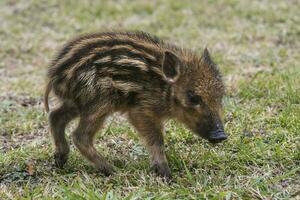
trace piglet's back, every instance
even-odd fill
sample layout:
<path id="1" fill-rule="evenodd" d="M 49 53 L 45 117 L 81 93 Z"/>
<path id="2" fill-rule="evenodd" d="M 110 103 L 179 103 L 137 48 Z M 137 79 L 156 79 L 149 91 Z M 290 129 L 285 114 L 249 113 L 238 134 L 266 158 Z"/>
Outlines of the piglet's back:
<path id="1" fill-rule="evenodd" d="M 108 98 L 112 101 L 122 101 L 135 95 L 142 91 L 154 90 L 157 92 L 166 85 L 162 77 L 161 66 L 162 58 L 165 47 L 165 43 L 157 38 L 142 32 L 125 33 L 115 33 L 109 32 L 107 33 L 95 33 L 81 36 L 67 43 L 61 50 L 50 66 L 48 73 L 48 78 L 54 92 L 59 97 L 65 99 L 70 99 L 79 103 L 88 103 L 94 101 L 99 98 Z"/>

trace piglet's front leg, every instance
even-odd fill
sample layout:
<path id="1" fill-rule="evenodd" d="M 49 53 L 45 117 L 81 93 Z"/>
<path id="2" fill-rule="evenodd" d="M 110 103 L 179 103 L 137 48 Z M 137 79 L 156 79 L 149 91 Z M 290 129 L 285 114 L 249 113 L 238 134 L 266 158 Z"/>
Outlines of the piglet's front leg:
<path id="1" fill-rule="evenodd" d="M 162 130 L 162 124 L 158 117 L 154 116 L 143 110 L 135 109 L 137 110 L 132 110 L 129 114 L 129 119 L 138 132 L 145 144 L 148 151 L 150 155 L 150 159 L 151 169 L 158 175 L 162 177 L 167 179 L 171 179 L 171 173 L 166 157 L 164 147 L 164 142 Z"/>

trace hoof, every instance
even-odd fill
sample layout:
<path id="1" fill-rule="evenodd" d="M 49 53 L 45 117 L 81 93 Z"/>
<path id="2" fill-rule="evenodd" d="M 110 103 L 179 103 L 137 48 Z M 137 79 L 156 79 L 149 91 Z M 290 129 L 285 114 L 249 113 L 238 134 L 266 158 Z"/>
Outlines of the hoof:
<path id="1" fill-rule="evenodd" d="M 161 177 L 166 179 L 168 181 L 172 179 L 172 177 L 170 169 L 168 165 L 169 164 L 164 163 L 158 164 L 157 163 L 152 165 L 151 170 L 157 175 Z"/>
<path id="2" fill-rule="evenodd" d="M 59 153 L 55 153 L 54 155 L 55 165 L 57 167 L 61 169 L 62 169 L 65 164 L 66 163 L 68 158 L 68 154 Z"/>
<path id="3" fill-rule="evenodd" d="M 99 168 L 98 168 L 101 173 L 106 176 L 108 176 L 113 175 L 115 171 L 113 167 L 110 165 L 106 165 L 104 166 L 103 166 Z"/>

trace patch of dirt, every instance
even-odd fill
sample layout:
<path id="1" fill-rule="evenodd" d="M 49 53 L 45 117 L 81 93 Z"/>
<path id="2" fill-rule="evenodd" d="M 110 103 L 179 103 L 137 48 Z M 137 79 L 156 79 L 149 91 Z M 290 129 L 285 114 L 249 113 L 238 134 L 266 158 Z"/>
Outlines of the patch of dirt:
<path id="1" fill-rule="evenodd" d="M 22 94 L 8 93 L 4 95 L 0 95 L 0 102 L 4 102 L 2 101 L 6 100 L 11 102 L 11 106 L 15 105 L 19 105 L 23 107 L 36 106 L 41 105 L 42 103 L 42 98 L 35 98 L 29 95 L 24 93 L 25 94 Z"/>
<path id="2" fill-rule="evenodd" d="M 16 135 L 14 135 L 6 133 L 0 134 L 0 152 L 6 153 L 7 152 L 14 149 L 26 146 L 38 146 L 46 142 L 47 140 L 48 135 L 48 130 L 46 127 L 42 127 L 44 128 L 39 129 L 35 132 L 29 133 L 23 133 Z"/>
<path id="3" fill-rule="evenodd" d="M 45 136 L 48 132 L 48 128 L 44 124 L 38 125 L 37 129 L 33 132 L 18 132 L 18 134 L 12 134 L 8 132 L 10 130 L 0 130 L 0 152 L 6 152 L 25 145 L 33 145 L 45 141 Z M 31 108 L 33 107 L 38 109 L 42 109 L 42 98 L 35 98 L 27 94 L 22 94 L 8 93 L 0 96 L 0 113 L 6 114 L 4 113 L 15 112 L 21 108 Z"/>

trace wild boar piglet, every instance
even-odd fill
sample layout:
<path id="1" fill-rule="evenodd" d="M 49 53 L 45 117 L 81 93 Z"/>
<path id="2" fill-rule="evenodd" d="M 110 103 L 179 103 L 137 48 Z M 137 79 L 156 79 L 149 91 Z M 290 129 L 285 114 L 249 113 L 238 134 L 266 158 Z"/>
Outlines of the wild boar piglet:
<path id="1" fill-rule="evenodd" d="M 222 113 L 222 98 L 224 94 L 224 86 L 221 75 L 206 48 L 200 56 L 188 49 L 181 48 L 143 32 L 107 32 L 103 33 L 94 33 L 81 36 L 69 41 L 58 53 L 57 57 L 52 61 L 47 75 L 48 79 L 45 95 L 45 107 L 49 112 L 48 95 L 52 90 L 62 104 L 49 113 L 50 130 L 54 143 L 55 150 L 54 154 L 55 162 L 58 167 L 63 167 L 67 160 L 69 151 L 69 145 L 65 136 L 65 129 L 68 123 L 76 117 L 80 117 L 78 127 L 72 132 L 72 138 L 75 145 L 84 157 L 88 160 L 100 171 L 106 175 L 110 175 L 113 171 L 113 167 L 98 153 L 93 145 L 94 134 L 101 128 L 107 116 L 115 112 L 126 113 L 130 122 L 135 128 L 144 142 L 149 152 L 152 169 L 160 176 L 170 178 L 171 174 L 165 154 L 163 134 L 163 122 L 168 119 L 175 119 L 184 124 L 194 133 L 214 143 L 220 142 L 228 138 L 225 134 L 221 117 Z"/>

